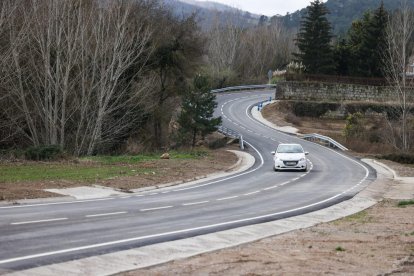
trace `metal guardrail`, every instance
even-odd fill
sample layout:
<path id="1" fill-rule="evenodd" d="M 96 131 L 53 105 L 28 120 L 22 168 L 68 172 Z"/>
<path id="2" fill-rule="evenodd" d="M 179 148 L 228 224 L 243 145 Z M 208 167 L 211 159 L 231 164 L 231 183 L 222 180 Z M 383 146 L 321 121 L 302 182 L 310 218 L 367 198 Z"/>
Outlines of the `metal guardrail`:
<path id="1" fill-rule="evenodd" d="M 340 149 L 344 151 L 348 150 L 346 147 L 329 137 L 314 133 L 312 134 L 307 134 L 303 136 L 303 139 L 313 141 L 317 140 L 322 141 L 326 143 L 331 147 Z M 211 90 L 212 93 L 220 93 L 232 91 L 250 90 L 257 89 L 267 89 L 276 88 L 276 85 L 272 84 L 267 84 L 265 85 L 246 85 L 242 86 L 228 87 L 220 89 Z M 228 137 L 235 139 L 239 139 L 240 143 L 240 148 L 244 150 L 244 143 L 243 138 L 241 134 L 231 129 L 227 128 L 223 126 L 218 127 L 218 131 Z M 263 107 L 263 102 L 257 105 L 259 110 Z M 271 101 L 271 98 L 268 100 Z"/>
<path id="2" fill-rule="evenodd" d="M 322 141 L 326 143 L 331 147 L 336 148 L 338 148 L 344 151 L 345 151 L 349 150 L 344 146 L 336 141 L 329 137 L 314 133 L 312 134 L 307 134 L 303 135 L 303 139 L 311 141 L 313 141 L 317 140 Z"/>
<path id="3" fill-rule="evenodd" d="M 227 137 L 235 139 L 239 139 L 239 141 L 240 149 L 244 150 L 244 143 L 243 136 L 239 133 L 229 128 L 222 126 L 221 125 L 218 129 L 218 131 Z"/>
<path id="4" fill-rule="evenodd" d="M 276 88 L 276 85 L 272 84 L 267 84 L 263 85 L 248 85 L 229 87 L 219 89 L 211 90 L 212 93 L 221 93 L 233 91 L 251 90 L 258 89 L 267 89 Z M 228 137 L 235 139 L 239 139 L 239 143 L 241 150 L 245 149 L 244 144 L 243 136 L 239 133 L 229 128 L 222 126 L 220 126 L 217 131 Z"/>
<path id="5" fill-rule="evenodd" d="M 249 85 L 239 86 L 229 87 L 218 89 L 211 90 L 212 93 L 220 93 L 234 91 L 248 90 L 259 89 L 267 89 L 276 88 L 276 85 L 272 84 L 266 84 L 264 85 Z"/>

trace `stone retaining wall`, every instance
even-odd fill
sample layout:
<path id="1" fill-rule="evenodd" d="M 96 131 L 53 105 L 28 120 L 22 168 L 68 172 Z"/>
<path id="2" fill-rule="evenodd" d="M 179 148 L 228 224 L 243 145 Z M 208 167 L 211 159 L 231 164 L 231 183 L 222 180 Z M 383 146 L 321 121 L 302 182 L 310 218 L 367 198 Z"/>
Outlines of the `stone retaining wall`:
<path id="1" fill-rule="evenodd" d="M 398 101 L 396 94 L 391 91 L 390 87 L 359 85 L 350 84 L 328 83 L 287 81 L 277 83 L 276 94 L 274 98 L 284 100 L 297 100 L 328 101 L 364 101 L 387 102 L 394 102 Z M 414 99 L 413 94 L 414 94 L 414 90 L 410 89 L 409 97 L 411 101 Z"/>

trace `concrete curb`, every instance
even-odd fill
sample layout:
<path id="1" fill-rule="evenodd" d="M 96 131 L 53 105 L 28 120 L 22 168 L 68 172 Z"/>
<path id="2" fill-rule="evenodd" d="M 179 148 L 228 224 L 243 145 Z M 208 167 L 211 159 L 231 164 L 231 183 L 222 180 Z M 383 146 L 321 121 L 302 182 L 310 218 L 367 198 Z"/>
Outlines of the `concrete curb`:
<path id="1" fill-rule="evenodd" d="M 202 182 L 214 180 L 219 178 L 234 175 L 246 171 L 251 168 L 254 164 L 255 160 L 253 156 L 248 153 L 236 150 L 227 150 L 237 155 L 238 161 L 234 164 L 229 167 L 224 171 L 202 176 L 194 177 L 196 178 L 186 180 L 173 182 L 159 185 L 142 188 L 132 190 L 133 193 L 137 193 L 155 190 L 171 187 L 173 186 L 177 188 L 182 187 L 188 186 L 200 183 Z"/>
<path id="2" fill-rule="evenodd" d="M 262 115 L 261 111 L 259 111 L 254 107 L 251 111 L 251 113 L 254 119 L 255 119 L 264 125 L 284 133 L 294 135 L 301 135 L 298 129 L 294 127 L 290 126 L 284 126 L 282 127 L 275 124 L 265 119 Z M 270 104 L 277 102 L 277 100 L 274 100 L 263 103 L 263 107 Z"/>
<path id="3" fill-rule="evenodd" d="M 381 166 L 387 170 L 392 173 L 394 179 L 398 179 L 399 178 L 396 172 L 388 166 L 378 161 L 374 160 L 373 161 L 374 163 L 380 166 Z"/>

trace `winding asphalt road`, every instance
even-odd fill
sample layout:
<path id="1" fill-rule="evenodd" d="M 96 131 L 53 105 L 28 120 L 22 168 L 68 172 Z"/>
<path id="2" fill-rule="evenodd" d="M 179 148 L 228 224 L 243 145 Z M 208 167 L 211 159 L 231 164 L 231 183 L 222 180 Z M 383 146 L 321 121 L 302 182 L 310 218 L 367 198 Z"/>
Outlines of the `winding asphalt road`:
<path id="1" fill-rule="evenodd" d="M 54 202 L 20 205 L 0 206 L 0 272 L 14 271 L 132 248 L 209 233 L 231 228 L 289 217 L 323 208 L 350 198 L 375 179 L 375 173 L 371 168 L 357 160 L 342 153 L 276 131 L 253 119 L 249 111 L 255 104 L 268 98 L 273 95 L 273 91 L 254 91 L 217 95 L 218 104 L 217 115 L 223 116 L 223 125 L 243 134 L 248 150 L 256 159 L 254 166 L 247 171 L 233 176 L 183 187 L 173 187 L 137 194 L 93 200 L 62 202 Z M 273 172 L 271 151 L 281 142 L 300 142 L 309 153 L 309 172 Z"/>

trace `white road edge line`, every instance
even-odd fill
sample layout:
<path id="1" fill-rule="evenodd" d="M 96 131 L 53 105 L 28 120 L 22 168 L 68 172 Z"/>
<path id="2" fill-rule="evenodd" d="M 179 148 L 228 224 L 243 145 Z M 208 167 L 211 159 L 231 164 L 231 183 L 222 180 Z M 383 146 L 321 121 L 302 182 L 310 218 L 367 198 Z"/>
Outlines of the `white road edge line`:
<path id="1" fill-rule="evenodd" d="M 99 214 L 87 215 L 84 217 L 97 217 L 106 216 L 117 215 L 122 214 L 126 214 L 129 212 L 123 211 L 120 212 L 106 213 Z"/>
<path id="2" fill-rule="evenodd" d="M 93 202 L 111 200 L 115 198 L 104 198 L 102 199 L 97 199 L 85 200 L 71 201 L 63 202 L 45 203 L 36 204 L 18 205 L 10 206 L 0 207 L 0 209 L 4 209 L 21 208 L 31 207 L 44 206 L 55 205 L 72 204 L 88 202 Z"/>
<path id="3" fill-rule="evenodd" d="M 257 191 L 256 191 L 244 194 L 244 196 L 248 196 L 262 192 L 259 190 Z"/>
<path id="4" fill-rule="evenodd" d="M 259 151 L 253 146 L 248 142 L 245 139 L 244 143 L 248 144 L 249 146 L 253 148 L 254 151 L 259 155 L 261 162 L 261 163 L 257 168 L 253 169 L 253 170 L 238 174 L 222 179 L 215 181 L 210 182 L 203 184 L 189 187 L 180 189 L 172 190 L 175 192 L 188 190 L 197 188 L 211 185 L 217 183 L 221 182 L 238 177 L 248 174 L 252 173 L 259 169 L 264 165 L 264 161 L 263 157 Z"/>
<path id="5" fill-rule="evenodd" d="M 38 223 L 49 222 L 57 221 L 68 220 L 68 218 L 57 218 L 53 219 L 49 219 L 39 220 L 31 221 L 15 222 L 11 223 L 11 225 L 15 225 L 30 224 Z"/>

